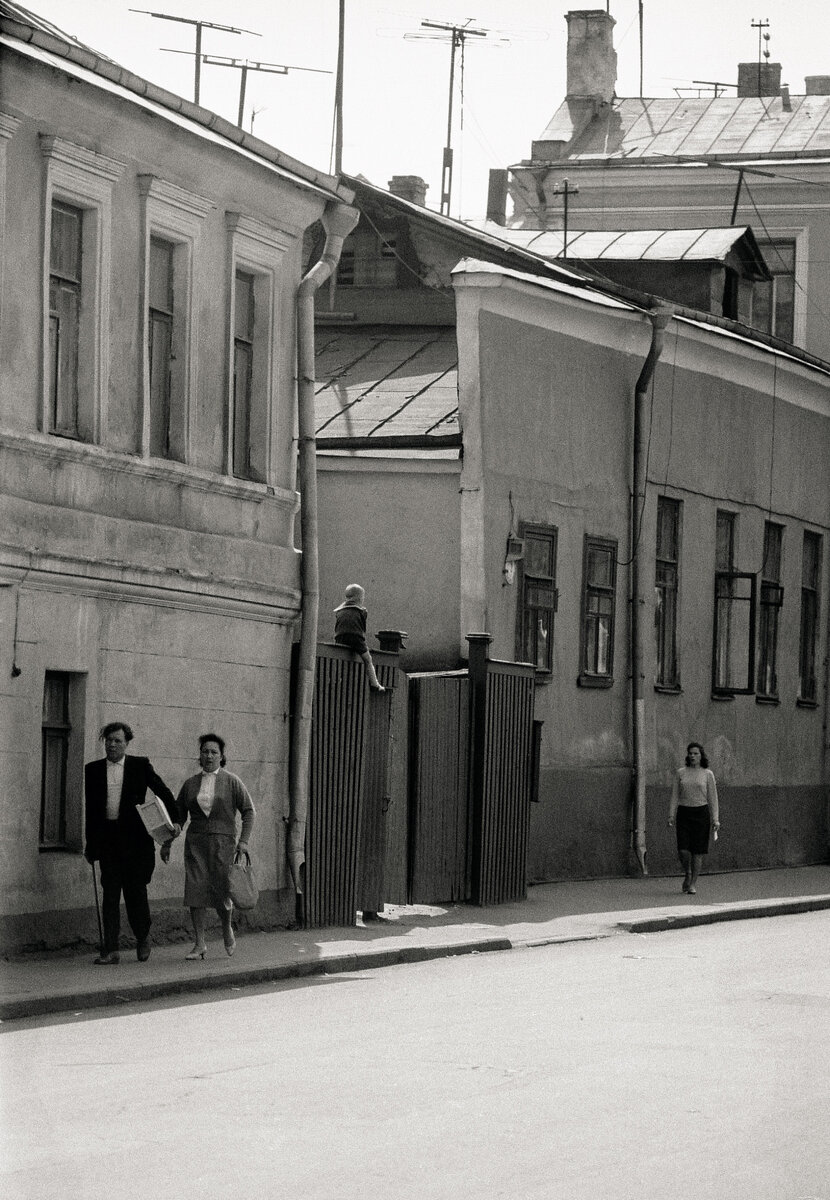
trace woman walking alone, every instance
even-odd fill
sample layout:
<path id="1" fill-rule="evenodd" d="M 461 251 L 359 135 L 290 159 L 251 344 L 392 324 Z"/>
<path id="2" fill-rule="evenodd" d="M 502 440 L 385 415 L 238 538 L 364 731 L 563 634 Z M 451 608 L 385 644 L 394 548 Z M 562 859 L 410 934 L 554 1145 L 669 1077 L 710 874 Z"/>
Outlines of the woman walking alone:
<path id="1" fill-rule="evenodd" d="M 678 770 L 673 783 L 670 801 L 668 827 L 676 826 L 677 847 L 679 859 L 684 871 L 683 893 L 696 894 L 696 885 L 703 859 L 709 848 L 710 831 L 714 830 L 715 838 L 720 827 L 718 794 L 714 774 L 709 768 L 705 751 L 700 743 L 690 742 L 687 748 L 685 765 Z"/>

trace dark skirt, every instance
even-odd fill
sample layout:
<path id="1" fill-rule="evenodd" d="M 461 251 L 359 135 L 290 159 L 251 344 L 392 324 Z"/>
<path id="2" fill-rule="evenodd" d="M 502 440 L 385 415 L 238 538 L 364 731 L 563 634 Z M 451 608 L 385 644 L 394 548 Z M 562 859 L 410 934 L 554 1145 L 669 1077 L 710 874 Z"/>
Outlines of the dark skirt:
<path id="1" fill-rule="evenodd" d="M 190 907 L 212 907 L 222 909 L 228 894 L 228 872 L 234 856 L 236 841 L 233 836 L 197 832 L 191 827 L 187 832 L 184 851 L 185 877 L 184 904 Z"/>
<path id="2" fill-rule="evenodd" d="M 677 807 L 676 820 L 677 851 L 687 851 L 696 855 L 702 855 L 708 853 L 711 821 L 709 805 L 695 806 L 682 806 Z"/>

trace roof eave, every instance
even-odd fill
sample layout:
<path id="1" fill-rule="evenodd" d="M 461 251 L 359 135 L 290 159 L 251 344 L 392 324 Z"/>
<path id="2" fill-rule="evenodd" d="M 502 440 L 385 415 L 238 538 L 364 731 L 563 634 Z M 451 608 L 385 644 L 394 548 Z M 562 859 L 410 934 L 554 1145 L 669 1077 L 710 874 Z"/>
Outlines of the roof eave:
<path id="1" fill-rule="evenodd" d="M 209 110 L 168 91 L 133 73 L 113 61 L 79 44 L 70 43 L 6 15 L 0 14 L 0 32 L 12 40 L 30 45 L 74 64 L 136 95 L 183 117 L 225 139 L 233 148 L 240 147 L 294 177 L 298 186 L 305 184 L 329 194 L 349 205 L 354 197 L 352 191 L 338 179 L 296 160 Z"/>

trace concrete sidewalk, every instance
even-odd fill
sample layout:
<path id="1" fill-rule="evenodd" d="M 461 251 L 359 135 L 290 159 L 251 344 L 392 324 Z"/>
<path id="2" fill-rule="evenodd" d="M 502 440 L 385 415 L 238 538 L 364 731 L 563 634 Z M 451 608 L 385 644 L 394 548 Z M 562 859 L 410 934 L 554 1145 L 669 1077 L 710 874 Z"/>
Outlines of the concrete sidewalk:
<path id="1" fill-rule="evenodd" d="M 205 961 L 185 962 L 190 942 L 156 946 L 148 963 L 137 963 L 134 950 L 123 951 L 119 967 L 95 967 L 92 953 L 27 955 L 0 963 L 0 1019 L 7 1021 L 62 1012 L 72 1012 L 212 990 L 229 991 L 256 984 L 315 975 L 341 973 L 455 955 L 595 939 L 634 932 L 644 933 L 716 922 L 830 908 L 830 865 L 701 876 L 696 897 L 682 895 L 679 878 L 626 878 L 540 885 L 530 888 L 526 901 L 485 908 L 462 905 L 432 906 L 386 906 L 384 919 L 346 929 L 284 930 L 239 936 L 235 957 L 227 958 L 218 931 L 210 937 Z"/>

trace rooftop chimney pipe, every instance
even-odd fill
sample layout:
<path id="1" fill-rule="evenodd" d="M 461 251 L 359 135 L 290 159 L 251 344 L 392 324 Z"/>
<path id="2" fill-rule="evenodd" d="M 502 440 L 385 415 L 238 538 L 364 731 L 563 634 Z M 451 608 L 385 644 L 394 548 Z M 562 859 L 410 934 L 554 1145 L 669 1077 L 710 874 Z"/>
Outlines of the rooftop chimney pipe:
<path id="1" fill-rule="evenodd" d="M 387 183 L 390 193 L 420 206 L 426 206 L 426 193 L 428 186 L 421 177 L 414 175 L 396 175 Z"/>
<path id="2" fill-rule="evenodd" d="M 589 99 L 610 103 L 614 97 L 617 72 L 617 56 L 613 46 L 613 30 L 615 22 L 609 13 L 602 10 L 571 11 L 565 15 L 568 26 L 567 61 L 567 100 Z"/>
<path id="3" fill-rule="evenodd" d="M 780 63 L 754 63 L 738 63 L 738 77 L 737 94 L 738 98 L 759 97 L 772 97 L 780 95 L 782 67 Z"/>

